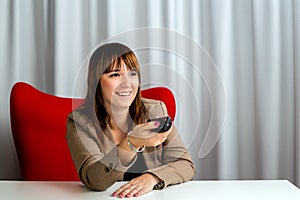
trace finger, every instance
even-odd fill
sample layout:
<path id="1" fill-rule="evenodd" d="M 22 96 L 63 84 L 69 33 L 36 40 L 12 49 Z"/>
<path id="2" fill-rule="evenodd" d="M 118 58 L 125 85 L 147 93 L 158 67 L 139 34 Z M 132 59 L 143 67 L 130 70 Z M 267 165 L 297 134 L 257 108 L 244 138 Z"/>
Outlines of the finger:
<path id="1" fill-rule="evenodd" d="M 134 194 L 135 198 L 136 197 L 143 195 L 144 193 L 143 189 L 141 189 L 135 193 Z"/>
<path id="2" fill-rule="evenodd" d="M 140 128 L 140 129 L 139 133 L 143 132 L 147 132 L 149 133 L 153 132 L 151 130 L 156 128 L 159 127 L 160 123 L 157 121 L 153 121 L 144 123 L 143 124 Z M 147 135 L 149 134 L 145 135 L 148 137 L 153 135 L 154 134 Z M 144 134 L 143 136 L 145 136 Z"/>
<path id="3" fill-rule="evenodd" d="M 113 197 L 118 196 L 120 195 L 123 190 L 122 191 L 120 187 L 119 189 L 118 189 L 112 193 L 112 195 Z"/>
<path id="4" fill-rule="evenodd" d="M 137 186 L 133 188 L 132 189 L 132 190 L 127 193 L 126 197 L 131 197 L 135 196 L 135 194 L 139 192 L 142 188 L 141 186 Z"/>
<path id="5" fill-rule="evenodd" d="M 126 189 L 131 186 L 130 183 L 126 183 L 128 184 L 125 184 L 120 187 L 114 192 L 113 192 L 112 196 L 124 196 L 125 198 L 125 195 L 123 194 Z"/>
<path id="6" fill-rule="evenodd" d="M 124 197 L 131 197 L 135 194 L 133 192 L 135 187 L 133 186 L 126 188 L 124 191 L 119 194 L 119 197 L 123 198 Z"/>
<path id="7" fill-rule="evenodd" d="M 152 129 L 157 128 L 160 124 L 160 122 L 158 121 L 150 121 L 152 122 L 147 122 L 147 124 L 146 128 L 148 129 Z"/>
<path id="8" fill-rule="evenodd" d="M 135 132 L 142 132 L 146 130 L 149 130 L 155 128 L 159 126 L 159 122 L 153 121 L 149 122 L 142 123 L 138 125 L 133 129 L 138 131 Z"/>
<path id="9" fill-rule="evenodd" d="M 126 184 L 124 188 L 123 187 L 123 191 L 119 194 L 119 197 L 123 198 L 124 197 L 130 197 L 135 196 L 133 195 L 143 187 L 141 186 L 140 185 L 139 187 L 138 182 L 136 182 L 133 178 L 133 180 Z"/>

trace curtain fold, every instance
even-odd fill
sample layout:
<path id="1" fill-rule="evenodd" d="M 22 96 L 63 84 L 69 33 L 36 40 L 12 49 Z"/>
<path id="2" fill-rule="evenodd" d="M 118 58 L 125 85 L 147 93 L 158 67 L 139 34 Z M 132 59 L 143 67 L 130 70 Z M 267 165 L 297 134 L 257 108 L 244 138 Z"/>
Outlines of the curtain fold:
<path id="1" fill-rule="evenodd" d="M 288 179 L 300 188 L 300 132 L 299 128 L 300 54 L 300 0 L 272 1 L 250 0 L 241 1 L 233 0 L 218 1 L 194 0 L 170 0 L 162 1 L 158 0 L 96 1 L 66 0 L 62 1 L 44 0 L 0 0 L 1 43 L 0 56 L 0 83 L 2 87 L 0 91 L 0 122 L 1 126 L 0 153 L 0 162 L 9 158 L 7 162 L 1 162 L 0 179 L 16 179 L 20 177 L 17 160 L 11 136 L 9 124 L 9 95 L 12 85 L 18 81 L 26 81 L 46 92 L 61 96 L 77 96 L 76 86 L 84 81 L 85 67 L 90 51 L 104 41 L 118 41 L 124 43 L 135 49 L 142 65 L 142 80 L 143 87 L 162 85 L 171 88 L 176 97 L 178 110 L 175 123 L 190 151 L 197 168 L 197 179 Z"/>

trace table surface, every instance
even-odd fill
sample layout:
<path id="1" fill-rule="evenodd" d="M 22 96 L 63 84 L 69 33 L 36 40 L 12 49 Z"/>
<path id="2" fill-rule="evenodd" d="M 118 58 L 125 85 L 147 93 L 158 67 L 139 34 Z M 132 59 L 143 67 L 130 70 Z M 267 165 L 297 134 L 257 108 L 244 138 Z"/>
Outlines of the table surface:
<path id="1" fill-rule="evenodd" d="M 287 180 L 252 180 L 250 181 L 192 181 L 177 185 L 167 187 L 163 190 L 156 190 L 139 197 L 125 198 L 128 199 L 138 199 L 153 200 L 157 199 L 161 200 L 168 199 L 188 200 L 192 199 L 203 200 L 209 199 L 210 200 L 242 200 L 257 200 L 300 200 L 300 189 L 295 186 Z M 19 199 L 17 200 L 53 199 L 78 199 L 82 200 L 86 199 L 91 200 L 95 199 L 99 200 L 112 199 L 117 199 L 117 197 L 112 197 L 111 195 L 113 191 L 125 182 L 118 182 L 116 183 L 106 191 L 100 192 L 92 191 L 88 189 L 80 182 L 55 182 L 9 181 L 0 181 L 0 199 L 11 200 Z"/>

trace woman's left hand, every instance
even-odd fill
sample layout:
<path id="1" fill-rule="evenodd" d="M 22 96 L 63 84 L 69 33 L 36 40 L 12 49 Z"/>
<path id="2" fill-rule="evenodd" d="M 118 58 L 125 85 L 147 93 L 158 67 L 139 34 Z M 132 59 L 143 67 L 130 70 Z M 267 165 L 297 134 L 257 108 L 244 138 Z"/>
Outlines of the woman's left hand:
<path id="1" fill-rule="evenodd" d="M 113 196 L 122 198 L 127 197 L 135 197 L 140 196 L 149 192 L 152 190 L 153 190 L 154 185 L 156 185 L 159 181 L 159 180 L 156 176 L 149 173 L 145 173 L 145 174 L 133 179 L 116 190 L 112 195 Z"/>

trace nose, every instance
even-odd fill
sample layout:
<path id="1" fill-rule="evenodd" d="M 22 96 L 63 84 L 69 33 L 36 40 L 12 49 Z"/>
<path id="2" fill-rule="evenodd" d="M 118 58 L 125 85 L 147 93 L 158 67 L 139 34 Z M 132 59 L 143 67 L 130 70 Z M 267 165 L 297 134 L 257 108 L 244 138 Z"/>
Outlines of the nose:
<path id="1" fill-rule="evenodd" d="M 126 74 L 122 76 L 121 81 L 121 86 L 130 86 L 130 79 L 128 75 Z"/>

